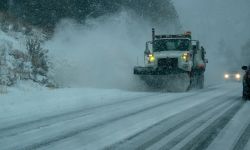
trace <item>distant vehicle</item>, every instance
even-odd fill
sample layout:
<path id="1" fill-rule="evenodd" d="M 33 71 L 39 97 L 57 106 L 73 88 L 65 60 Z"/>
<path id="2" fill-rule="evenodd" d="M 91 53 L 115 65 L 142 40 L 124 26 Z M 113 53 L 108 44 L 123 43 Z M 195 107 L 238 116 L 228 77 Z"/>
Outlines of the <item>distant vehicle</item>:
<path id="1" fill-rule="evenodd" d="M 229 71 L 225 73 L 224 76 L 224 80 L 227 81 L 241 81 L 242 79 L 242 75 L 240 71 Z"/>
<path id="2" fill-rule="evenodd" d="M 250 64 L 247 68 L 247 66 L 242 66 L 242 69 L 245 70 L 245 74 L 243 78 L 243 99 L 248 100 L 250 100 Z"/>

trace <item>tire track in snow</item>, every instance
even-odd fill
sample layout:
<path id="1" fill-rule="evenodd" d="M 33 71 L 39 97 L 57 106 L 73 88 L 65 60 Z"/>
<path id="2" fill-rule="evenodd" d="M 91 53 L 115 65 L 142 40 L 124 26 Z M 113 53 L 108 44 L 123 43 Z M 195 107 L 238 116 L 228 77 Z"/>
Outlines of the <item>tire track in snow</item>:
<path id="1" fill-rule="evenodd" d="M 229 98 L 235 98 L 235 96 L 224 96 L 227 94 L 223 95 L 222 95 L 212 98 L 213 100 L 212 101 L 208 100 L 208 102 L 203 103 L 188 109 L 188 110 L 179 113 L 163 120 L 155 124 L 128 138 L 120 142 L 114 144 L 106 148 L 107 149 L 128 149 L 126 148 L 133 149 L 146 149 L 168 135 L 177 130 L 186 124 L 192 121 L 203 114 L 212 110 L 218 107 L 228 101 L 227 99 L 219 101 L 216 99 L 228 97 Z M 146 138 L 150 136 L 151 136 L 157 132 L 157 131 L 153 131 L 158 129 L 160 128 L 160 130 L 158 130 L 159 134 L 156 136 L 145 142 L 145 136 Z M 128 143 L 132 141 L 142 141 L 142 143 Z M 129 144 L 132 147 L 128 147 Z M 187 118 L 185 119 L 183 121 L 183 118 Z M 165 130 L 164 132 L 164 128 L 165 126 Z M 173 122 L 172 124 L 170 123 Z M 171 124 L 170 126 L 168 125 Z M 142 138 L 141 140 L 139 139 Z"/>
<path id="2" fill-rule="evenodd" d="M 147 98 L 154 97 L 155 99 L 155 96 L 160 97 L 166 96 L 166 94 L 164 93 L 157 93 L 159 94 L 154 94 L 150 95 L 140 96 L 127 99 L 120 100 L 116 102 L 106 104 L 97 106 L 89 107 L 77 110 L 59 114 L 51 116 L 45 117 L 35 120 L 21 123 L 2 128 L 0 128 L 0 138 L 2 138 L 8 136 L 13 136 L 18 134 L 24 132 L 34 129 L 45 127 L 55 123 L 62 122 L 75 119 L 78 118 L 88 115 L 88 111 L 91 110 L 99 109 L 107 107 L 112 106 L 118 105 L 131 102 L 141 100 L 145 100 L 142 98 Z M 209 92 L 209 91 L 218 89 L 218 87 L 214 86 L 209 86 L 208 88 L 200 90 L 202 92 Z"/>
<path id="3" fill-rule="evenodd" d="M 2 128 L 0 130 L 0 138 L 2 138 L 8 136 L 13 136 L 20 133 L 34 129 L 39 128 L 45 127 L 55 123 L 62 122 L 75 119 L 78 118 L 88 115 L 88 111 L 92 111 L 94 110 L 103 108 L 111 106 L 119 105 L 139 100 L 143 100 L 143 98 L 155 97 L 156 96 L 158 97 L 165 96 L 165 94 L 155 94 L 151 95 L 148 95 L 131 98 L 127 100 L 121 100 L 117 102 L 106 104 L 98 106 L 90 107 L 65 113 L 60 114 L 47 117 L 43 117 L 43 118 L 31 121 L 13 125 L 8 127 Z"/>
<path id="4" fill-rule="evenodd" d="M 147 107 L 143 109 L 130 113 L 125 114 L 121 116 L 109 119 L 103 122 L 87 127 L 77 129 L 73 129 L 71 132 L 63 133 L 65 134 L 55 136 L 39 142 L 37 142 L 33 144 L 19 148 L 18 149 L 22 150 L 33 149 L 37 149 L 65 139 L 68 138 L 72 137 L 86 131 L 94 129 L 105 125 L 110 124 L 116 121 L 123 120 L 121 119 L 127 118 L 134 115 L 148 111 L 152 109 L 153 109 L 167 105 L 178 101 L 182 101 L 186 99 L 184 98 L 189 98 L 195 96 L 199 96 L 205 93 L 194 93 L 180 97 L 172 99 L 171 100 L 162 102 L 152 106 Z M 210 90 L 206 89 L 206 91 L 212 92 Z"/>
<path id="5" fill-rule="evenodd" d="M 241 135 L 239 139 L 236 143 L 233 149 L 234 150 L 243 150 L 247 144 L 250 139 L 250 123 L 249 123 L 245 130 L 244 130 L 242 135 Z"/>
<path id="6" fill-rule="evenodd" d="M 214 108 L 218 110 L 213 111 L 213 113 L 208 115 L 208 117 L 204 118 L 201 119 L 196 122 L 190 127 L 186 129 L 187 130 L 183 132 L 172 139 L 160 148 L 160 150 L 169 150 L 173 148 L 175 146 L 181 141 L 187 137 L 188 135 L 192 134 L 195 130 L 203 125 L 209 120 L 213 118 L 213 117 L 221 112 L 221 110 L 223 110 L 227 108 L 232 105 L 232 104 L 236 102 L 234 101 L 230 101 L 232 102 L 229 102 L 221 108 L 222 107 L 218 107 Z M 219 108 L 219 110 L 217 109 Z"/>
<path id="7" fill-rule="evenodd" d="M 218 134 L 226 125 L 233 117 L 242 107 L 244 103 L 244 102 L 239 100 L 239 102 L 237 103 L 218 118 L 211 124 L 207 127 L 201 132 L 191 140 L 185 145 L 180 149 L 182 150 L 201 150 L 206 149 L 209 145 L 214 139 Z"/>

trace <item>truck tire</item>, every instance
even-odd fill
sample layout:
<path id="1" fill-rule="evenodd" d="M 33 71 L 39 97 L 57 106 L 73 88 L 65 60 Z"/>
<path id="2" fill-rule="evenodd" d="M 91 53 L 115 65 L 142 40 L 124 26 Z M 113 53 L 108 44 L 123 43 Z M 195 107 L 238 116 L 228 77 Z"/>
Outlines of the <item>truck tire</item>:
<path id="1" fill-rule="evenodd" d="M 199 89 L 203 89 L 204 87 L 204 73 L 203 73 L 197 76 L 197 88 Z"/>

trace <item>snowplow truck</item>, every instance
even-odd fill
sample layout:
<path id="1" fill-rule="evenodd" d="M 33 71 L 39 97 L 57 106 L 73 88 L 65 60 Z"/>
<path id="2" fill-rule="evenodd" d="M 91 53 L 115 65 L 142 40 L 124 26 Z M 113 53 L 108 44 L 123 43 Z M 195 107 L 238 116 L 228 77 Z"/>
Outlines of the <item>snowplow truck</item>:
<path id="1" fill-rule="evenodd" d="M 205 57 L 206 52 L 204 48 L 200 44 L 199 40 L 192 40 L 191 32 L 186 32 L 182 34 L 168 35 L 155 35 L 155 30 L 153 27 L 152 32 L 152 41 L 146 42 L 146 48 L 144 52 L 144 66 L 134 66 L 134 74 L 139 76 L 148 86 L 156 88 L 163 88 L 169 91 L 179 91 L 181 92 L 186 91 L 192 88 L 198 88 L 200 89 L 204 87 L 204 73 L 206 68 L 206 64 L 208 61 Z"/>

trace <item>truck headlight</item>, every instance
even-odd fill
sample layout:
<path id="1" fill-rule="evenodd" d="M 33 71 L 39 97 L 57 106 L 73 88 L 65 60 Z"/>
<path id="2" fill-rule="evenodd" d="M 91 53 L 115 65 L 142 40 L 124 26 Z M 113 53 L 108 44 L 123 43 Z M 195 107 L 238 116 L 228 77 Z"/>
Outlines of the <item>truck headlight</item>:
<path id="1" fill-rule="evenodd" d="M 189 53 L 183 53 L 181 57 L 182 60 L 186 62 L 188 62 L 190 58 L 190 57 Z"/>
<path id="2" fill-rule="evenodd" d="M 149 58 L 149 62 L 152 63 L 155 61 L 155 58 L 153 54 L 149 54 L 148 56 Z"/>

